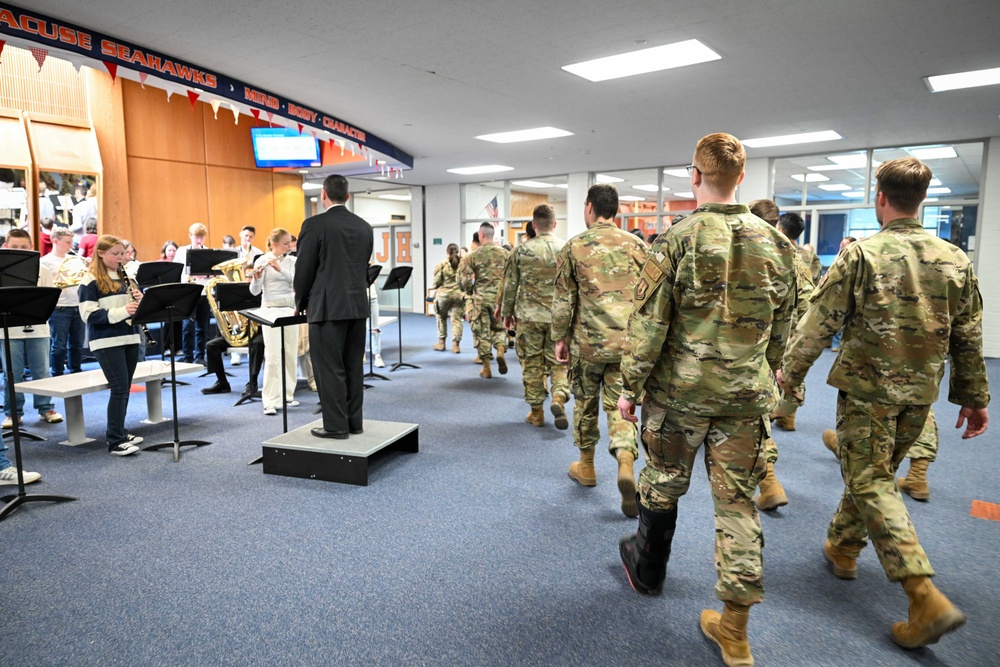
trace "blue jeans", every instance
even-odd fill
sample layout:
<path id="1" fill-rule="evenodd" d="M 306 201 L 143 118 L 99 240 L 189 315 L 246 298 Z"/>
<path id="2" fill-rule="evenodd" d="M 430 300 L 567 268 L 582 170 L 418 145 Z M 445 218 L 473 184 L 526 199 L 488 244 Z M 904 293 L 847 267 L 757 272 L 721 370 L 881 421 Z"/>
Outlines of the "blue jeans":
<path id="1" fill-rule="evenodd" d="M 192 318 L 183 320 L 182 329 L 183 334 L 182 339 L 184 362 L 192 363 L 205 360 L 206 348 L 208 338 L 207 333 L 212 314 L 211 309 L 206 296 L 202 295 L 199 299 Z"/>
<path id="2" fill-rule="evenodd" d="M 29 339 L 14 339 L 10 341 L 10 350 L 14 382 L 24 381 L 24 369 L 26 364 L 30 371 L 32 379 L 41 379 L 50 377 L 49 356 L 49 338 L 33 338 Z M 10 418 L 12 414 L 11 408 L 12 404 L 16 406 L 16 414 L 22 417 L 25 398 L 23 393 L 16 393 L 14 401 L 10 401 L 10 394 L 15 387 L 8 387 L 5 395 L 4 406 L 5 415 Z M 40 416 L 55 408 L 51 397 L 34 394 L 32 403 Z M 5 349 L 8 342 L 4 340 L 0 346 L 0 351 L 6 360 L 6 353 Z"/>
<path id="3" fill-rule="evenodd" d="M 73 373 L 81 372 L 82 351 L 85 337 L 85 324 L 82 319 L 78 307 L 57 307 L 49 320 L 51 336 L 51 345 L 50 364 L 53 377 L 63 375 L 68 363 L 68 372 Z"/>
<path id="4" fill-rule="evenodd" d="M 125 420 L 130 392 L 130 387 L 138 359 L 138 343 L 95 350 L 92 351 L 109 383 L 110 395 L 107 411 L 107 441 L 109 449 L 125 441 L 128 434 L 125 428 Z"/>

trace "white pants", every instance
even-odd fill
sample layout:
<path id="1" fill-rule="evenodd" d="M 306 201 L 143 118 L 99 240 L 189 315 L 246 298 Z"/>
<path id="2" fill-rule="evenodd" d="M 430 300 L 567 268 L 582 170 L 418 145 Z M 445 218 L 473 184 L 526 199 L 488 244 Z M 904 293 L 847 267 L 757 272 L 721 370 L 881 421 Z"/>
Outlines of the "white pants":
<path id="1" fill-rule="evenodd" d="M 264 376 L 262 392 L 263 408 L 281 408 L 281 369 L 282 365 L 281 356 L 282 335 L 284 336 L 285 352 L 285 363 L 286 401 L 293 400 L 297 379 L 298 326 L 276 327 L 261 326 L 264 343 Z M 270 303 L 266 305 L 270 307 L 293 305 L 290 303 Z"/>
<path id="2" fill-rule="evenodd" d="M 381 332 L 378 323 L 380 319 L 379 308 L 379 302 L 377 296 L 370 299 L 370 316 L 367 322 L 368 329 L 371 333 L 371 353 L 374 355 L 379 355 L 381 351 Z M 366 349 L 369 341 L 366 338 Z M 374 320 L 374 329 L 372 329 L 372 323 Z"/>

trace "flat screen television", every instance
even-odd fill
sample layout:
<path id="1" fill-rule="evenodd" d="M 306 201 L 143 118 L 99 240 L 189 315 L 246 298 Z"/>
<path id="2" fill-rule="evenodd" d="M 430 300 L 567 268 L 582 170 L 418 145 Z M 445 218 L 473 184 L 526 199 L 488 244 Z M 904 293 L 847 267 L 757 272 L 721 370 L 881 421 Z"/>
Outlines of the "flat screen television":
<path id="1" fill-rule="evenodd" d="M 301 134 L 294 129 L 280 127 L 279 128 L 250 128 L 256 166 L 260 168 L 295 168 L 321 166 L 320 146 L 317 139 L 309 135 Z"/>

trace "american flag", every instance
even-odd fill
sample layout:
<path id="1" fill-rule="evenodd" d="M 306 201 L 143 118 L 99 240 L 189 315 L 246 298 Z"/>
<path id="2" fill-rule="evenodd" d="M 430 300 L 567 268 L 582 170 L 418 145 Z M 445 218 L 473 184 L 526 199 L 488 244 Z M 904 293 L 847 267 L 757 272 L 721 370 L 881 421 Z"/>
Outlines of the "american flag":
<path id="1" fill-rule="evenodd" d="M 496 219 L 499 215 L 498 202 L 496 195 L 486 206 L 486 211 L 490 218 Z"/>

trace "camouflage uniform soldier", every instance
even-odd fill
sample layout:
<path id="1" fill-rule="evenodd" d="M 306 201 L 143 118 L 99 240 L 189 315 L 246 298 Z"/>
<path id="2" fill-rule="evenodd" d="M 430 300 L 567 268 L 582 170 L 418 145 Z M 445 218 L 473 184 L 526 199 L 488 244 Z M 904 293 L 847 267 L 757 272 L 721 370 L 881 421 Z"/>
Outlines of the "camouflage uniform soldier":
<path id="1" fill-rule="evenodd" d="M 474 335 L 478 341 L 479 354 L 483 367 L 479 375 L 484 378 L 492 378 L 491 366 L 492 350 L 496 346 L 498 368 L 501 374 L 506 374 L 507 366 L 504 357 L 506 349 L 506 334 L 499 319 L 494 317 L 494 310 L 509 252 L 503 248 L 493 243 L 494 227 L 488 222 L 481 225 L 479 235 L 482 246 L 465 257 L 464 264 L 460 263 L 458 278 L 459 286 L 471 296 L 470 321 Z"/>
<path id="2" fill-rule="evenodd" d="M 893 640 L 907 649 L 935 642 L 964 623 L 966 617 L 930 582 L 934 572 L 921 546 L 895 483 L 894 473 L 923 428 L 931 404 L 936 400 L 947 356 L 952 357 L 949 401 L 960 405 L 959 426 L 969 420 L 963 439 L 986 431 L 990 396 L 982 350 L 982 301 L 970 260 L 961 250 L 926 232 L 915 216 L 932 176 L 930 169 L 913 157 L 885 161 L 876 171 L 875 212 L 882 229 L 878 234 L 849 245 L 836 259 L 813 296 L 811 307 L 792 338 L 779 379 L 788 394 L 797 395 L 809 368 L 838 329 L 843 326 L 843 344 L 827 382 L 840 390 L 837 409 L 837 436 L 845 492 L 828 530 L 824 553 L 837 577 L 851 579 L 856 577 L 856 559 L 870 538 L 889 580 L 901 582 L 909 600 L 909 620 L 892 626 Z"/>
<path id="3" fill-rule="evenodd" d="M 778 229 L 794 242 L 798 241 L 805 228 L 805 223 L 801 216 L 791 212 L 780 215 Z M 817 254 L 811 248 L 804 245 L 796 245 L 795 248 L 803 262 L 808 268 L 811 273 L 812 283 L 816 284 L 819 279 L 822 270 L 822 266 Z"/>
<path id="4" fill-rule="evenodd" d="M 777 444 L 773 437 L 769 437 L 765 444 L 766 473 L 760 484 L 760 493 L 755 500 L 759 509 L 769 511 L 788 504 L 788 498 L 774 471 L 778 456 Z M 814 286 L 810 271 L 797 252 L 794 257 L 794 269 L 796 276 L 796 298 L 790 330 L 794 331 L 797 322 L 804 314 L 807 309 Z M 783 430 L 795 431 L 795 412 L 798 405 L 781 397 L 772 417 Z M 779 219 L 779 210 L 772 200 L 755 200 L 749 203 L 750 212 L 762 219 L 773 227 L 777 227 Z"/>
<path id="5" fill-rule="evenodd" d="M 551 337 L 552 302 L 555 285 L 557 257 L 565 242 L 551 234 L 556 224 L 554 209 L 544 203 L 534 209 L 532 223 L 537 234 L 517 247 L 507 263 L 501 302 L 499 309 L 506 330 L 513 329 L 516 318 L 517 352 L 521 360 L 525 399 L 532 408 L 525 421 L 540 428 L 544 423 L 543 403 L 546 397 L 546 377 L 550 378 L 552 393 L 552 410 L 557 428 L 564 431 L 568 426 L 564 405 L 570 396 L 566 367 L 556 361 L 553 341 Z"/>
<path id="6" fill-rule="evenodd" d="M 643 442 L 648 464 L 639 473 L 640 513 L 638 533 L 621 541 L 620 552 L 631 586 L 639 593 L 657 594 L 661 591 L 677 517 L 677 500 L 688 491 L 697 450 L 703 445 L 715 509 L 717 597 L 725 603 L 724 613 L 705 609 L 701 616 L 701 631 L 719 646 L 727 665 L 753 665 L 746 629 L 749 607 L 763 599 L 762 530 L 752 495 L 764 473 L 762 448 L 769 435 L 769 415 L 778 397 L 772 369 L 777 369 L 786 344 L 795 298 L 794 251 L 789 239 L 735 202 L 735 189 L 744 176 L 745 151 L 737 138 L 720 132 L 700 139 L 690 168 L 692 189 L 699 205 L 693 214 L 664 233 L 653 247 L 636 289 L 622 366 L 624 389 L 618 403 L 622 416 L 632 421 L 637 398 L 642 397 Z"/>
<path id="7" fill-rule="evenodd" d="M 613 224 L 619 208 L 617 191 L 612 185 L 598 184 L 589 189 L 583 216 L 589 229 L 569 239 L 559 254 L 555 294 L 552 305 L 551 337 L 556 343 L 556 359 L 561 363 L 570 363 L 570 382 L 575 401 L 573 411 L 574 444 L 579 448 L 579 461 L 570 464 L 569 476 L 584 486 L 594 486 L 597 482 L 593 459 L 600 436 L 599 417 L 602 405 L 607 415 L 610 453 L 619 461 L 618 485 L 622 498 L 622 511 L 627 516 L 636 516 L 634 461 L 638 454 L 635 425 L 621 418 L 614 406 L 621 389 L 620 363 L 628 317 L 632 309 L 632 292 L 646 257 L 647 248 L 644 242 Z"/>
<path id="8" fill-rule="evenodd" d="M 481 364 L 481 360 L 478 353 L 479 344 L 475 330 L 472 325 L 472 319 L 471 315 L 472 307 L 472 298 L 468 295 L 464 295 L 464 310 L 466 319 L 469 320 L 473 346 L 477 353 L 472 362 L 476 364 Z M 463 274 L 463 267 L 466 265 L 468 256 L 474 251 L 481 247 L 479 239 L 479 231 L 473 233 L 471 245 L 471 251 L 466 252 L 465 255 L 461 257 L 459 266 L 457 270 L 456 278 Z M 461 285 L 459 282 L 459 289 L 462 290 Z"/>
<path id="9" fill-rule="evenodd" d="M 453 243 L 447 246 L 448 258 L 439 263 L 434 269 L 433 280 L 433 286 L 435 290 L 435 308 L 438 332 L 438 341 L 433 348 L 438 351 L 444 351 L 446 347 L 447 329 L 448 319 L 451 318 L 451 324 L 453 344 L 451 351 L 456 354 L 460 353 L 460 343 L 463 332 L 463 317 L 465 306 L 464 296 L 458 286 L 457 275 L 460 262 L 459 247 Z"/>

